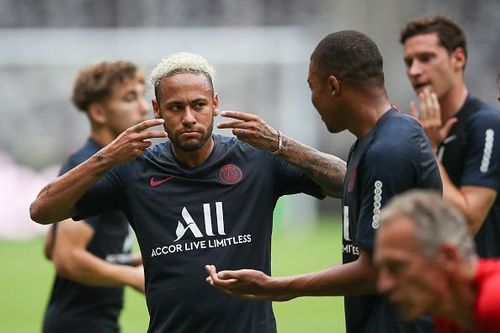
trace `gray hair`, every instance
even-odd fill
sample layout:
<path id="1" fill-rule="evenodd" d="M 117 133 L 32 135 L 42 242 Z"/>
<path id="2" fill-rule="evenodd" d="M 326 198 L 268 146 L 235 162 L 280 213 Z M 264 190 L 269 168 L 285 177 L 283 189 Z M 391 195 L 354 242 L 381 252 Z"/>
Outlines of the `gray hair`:
<path id="1" fill-rule="evenodd" d="M 215 71 L 205 58 L 197 54 L 185 52 L 178 52 L 170 55 L 160 61 L 152 71 L 150 77 L 150 84 L 154 89 L 156 95 L 162 79 L 176 74 L 185 73 L 202 74 L 206 76 L 209 81 L 213 92 L 214 90 L 214 79 Z"/>
<path id="2" fill-rule="evenodd" d="M 380 228 L 399 217 L 408 217 L 416 229 L 416 237 L 422 248 L 423 254 L 429 258 L 434 256 L 441 245 L 446 244 L 457 246 L 462 259 L 467 261 L 476 257 L 475 246 L 472 238 L 469 233 L 465 219 L 461 213 L 450 204 L 445 202 L 439 194 L 434 191 L 426 190 L 413 190 L 394 198 L 381 212 Z"/>

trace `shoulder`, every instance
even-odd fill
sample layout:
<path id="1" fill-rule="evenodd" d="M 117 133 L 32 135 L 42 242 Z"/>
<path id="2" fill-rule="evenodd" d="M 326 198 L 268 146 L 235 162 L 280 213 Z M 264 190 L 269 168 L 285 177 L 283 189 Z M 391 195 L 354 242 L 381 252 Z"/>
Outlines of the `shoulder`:
<path id="1" fill-rule="evenodd" d="M 466 120 L 467 127 L 472 129 L 489 128 L 496 128 L 500 129 L 500 110 L 496 109 L 493 107 L 477 99 L 473 99 L 472 105 L 469 110 L 471 112 L 470 117 Z"/>
<path id="2" fill-rule="evenodd" d="M 500 260 L 496 259 L 483 259 L 479 262 L 476 280 L 478 286 L 477 315 L 481 318 L 486 320 L 489 319 L 497 318 L 497 322 L 500 322 L 500 293 L 497 292 L 500 290 Z"/>
<path id="3" fill-rule="evenodd" d="M 62 166 L 61 171 L 66 172 L 87 160 L 93 155 L 100 150 L 99 146 L 89 139 L 82 147 L 75 151 L 70 154 L 66 161 Z"/>
<path id="4" fill-rule="evenodd" d="M 425 135 L 419 123 L 413 118 L 403 113 L 394 111 L 393 111 L 379 124 L 375 128 L 371 144 L 367 151 L 369 154 L 389 158 L 396 156 L 405 155 L 416 152 L 414 150 L 419 150 L 423 142 L 425 142 Z"/>

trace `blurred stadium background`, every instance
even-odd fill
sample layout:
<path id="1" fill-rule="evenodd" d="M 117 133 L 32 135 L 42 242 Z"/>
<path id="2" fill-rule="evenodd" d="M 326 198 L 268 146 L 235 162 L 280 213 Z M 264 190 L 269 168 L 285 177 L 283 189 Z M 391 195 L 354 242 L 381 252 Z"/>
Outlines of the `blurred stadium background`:
<path id="1" fill-rule="evenodd" d="M 89 130 L 85 117 L 73 108 L 69 99 L 74 78 L 80 67 L 101 59 L 127 59 L 141 64 L 147 74 L 160 59 L 170 53 L 184 50 L 200 53 L 216 66 L 217 72 L 215 83 L 222 109 L 233 109 L 257 114 L 287 134 L 318 149 L 344 157 L 354 139 L 350 134 L 329 135 L 311 104 L 306 80 L 309 55 L 318 41 L 328 33 L 344 29 L 355 29 L 366 33 L 376 41 L 384 57 L 387 86 L 391 100 L 405 112 L 414 94 L 406 78 L 398 36 L 401 27 L 410 18 L 431 13 L 442 13 L 455 18 L 467 31 L 469 53 L 466 80 L 472 93 L 490 103 L 496 103 L 496 75 L 500 68 L 500 2 L 496 0 L 467 1 L 463 0 L 371 0 L 354 1 L 346 0 L 169 0 L 0 0 L 0 159 L 0 253 L 3 265 L 0 283 L 0 332 L 38 332 L 52 280 L 52 269 L 41 253 L 43 227 L 30 223 L 27 207 L 43 184 L 53 177 L 67 154 L 81 145 Z M 340 241 L 338 219 L 340 204 L 338 200 L 328 199 L 318 202 L 302 196 L 294 196 L 280 202 L 276 215 L 273 269 L 275 274 L 290 274 L 320 269 L 340 259 Z M 341 298 L 306 298 L 275 306 L 280 332 L 343 332 Z M 147 321 L 143 298 L 129 291 L 123 317 L 124 332 L 142 332 Z"/>

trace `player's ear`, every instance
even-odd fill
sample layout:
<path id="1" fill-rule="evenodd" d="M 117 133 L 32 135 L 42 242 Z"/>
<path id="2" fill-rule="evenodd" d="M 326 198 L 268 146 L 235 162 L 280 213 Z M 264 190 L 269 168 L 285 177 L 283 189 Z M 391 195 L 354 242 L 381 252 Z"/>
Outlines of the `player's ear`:
<path id="1" fill-rule="evenodd" d="M 160 119 L 162 118 L 161 115 L 160 108 L 159 104 L 156 99 L 152 99 L 152 106 L 155 120 L 156 119 Z"/>
<path id="2" fill-rule="evenodd" d="M 330 75 L 328 79 L 328 82 L 330 87 L 330 91 L 331 95 L 339 94 L 340 92 L 340 82 L 336 76 L 334 75 Z"/>
<path id="3" fill-rule="evenodd" d="M 447 273 L 451 274 L 455 274 L 455 273 L 460 265 L 460 255 L 457 248 L 455 246 L 444 244 L 439 248 L 438 253 L 438 262 L 439 266 L 443 268 Z"/>
<path id="4" fill-rule="evenodd" d="M 464 49 L 460 47 L 457 47 L 451 54 L 451 59 L 453 64 L 456 69 L 463 70 L 466 62 L 466 57 Z"/>
<path id="5" fill-rule="evenodd" d="M 98 124 L 105 124 L 106 122 L 106 111 L 104 107 L 103 107 L 101 103 L 94 102 L 89 105 L 87 112 L 91 122 Z"/>
<path id="6" fill-rule="evenodd" d="M 214 94 L 213 101 L 213 116 L 217 116 L 219 113 L 219 103 L 218 96 L 215 92 Z"/>

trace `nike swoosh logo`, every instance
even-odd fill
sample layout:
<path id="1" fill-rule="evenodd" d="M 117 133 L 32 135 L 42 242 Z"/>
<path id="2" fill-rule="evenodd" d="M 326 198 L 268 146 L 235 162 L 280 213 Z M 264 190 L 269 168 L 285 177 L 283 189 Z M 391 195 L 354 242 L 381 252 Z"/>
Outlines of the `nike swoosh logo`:
<path id="1" fill-rule="evenodd" d="M 160 185 L 172 179 L 174 177 L 172 176 L 162 179 L 156 180 L 152 176 L 150 179 L 150 185 L 151 187 L 155 187 Z"/>

